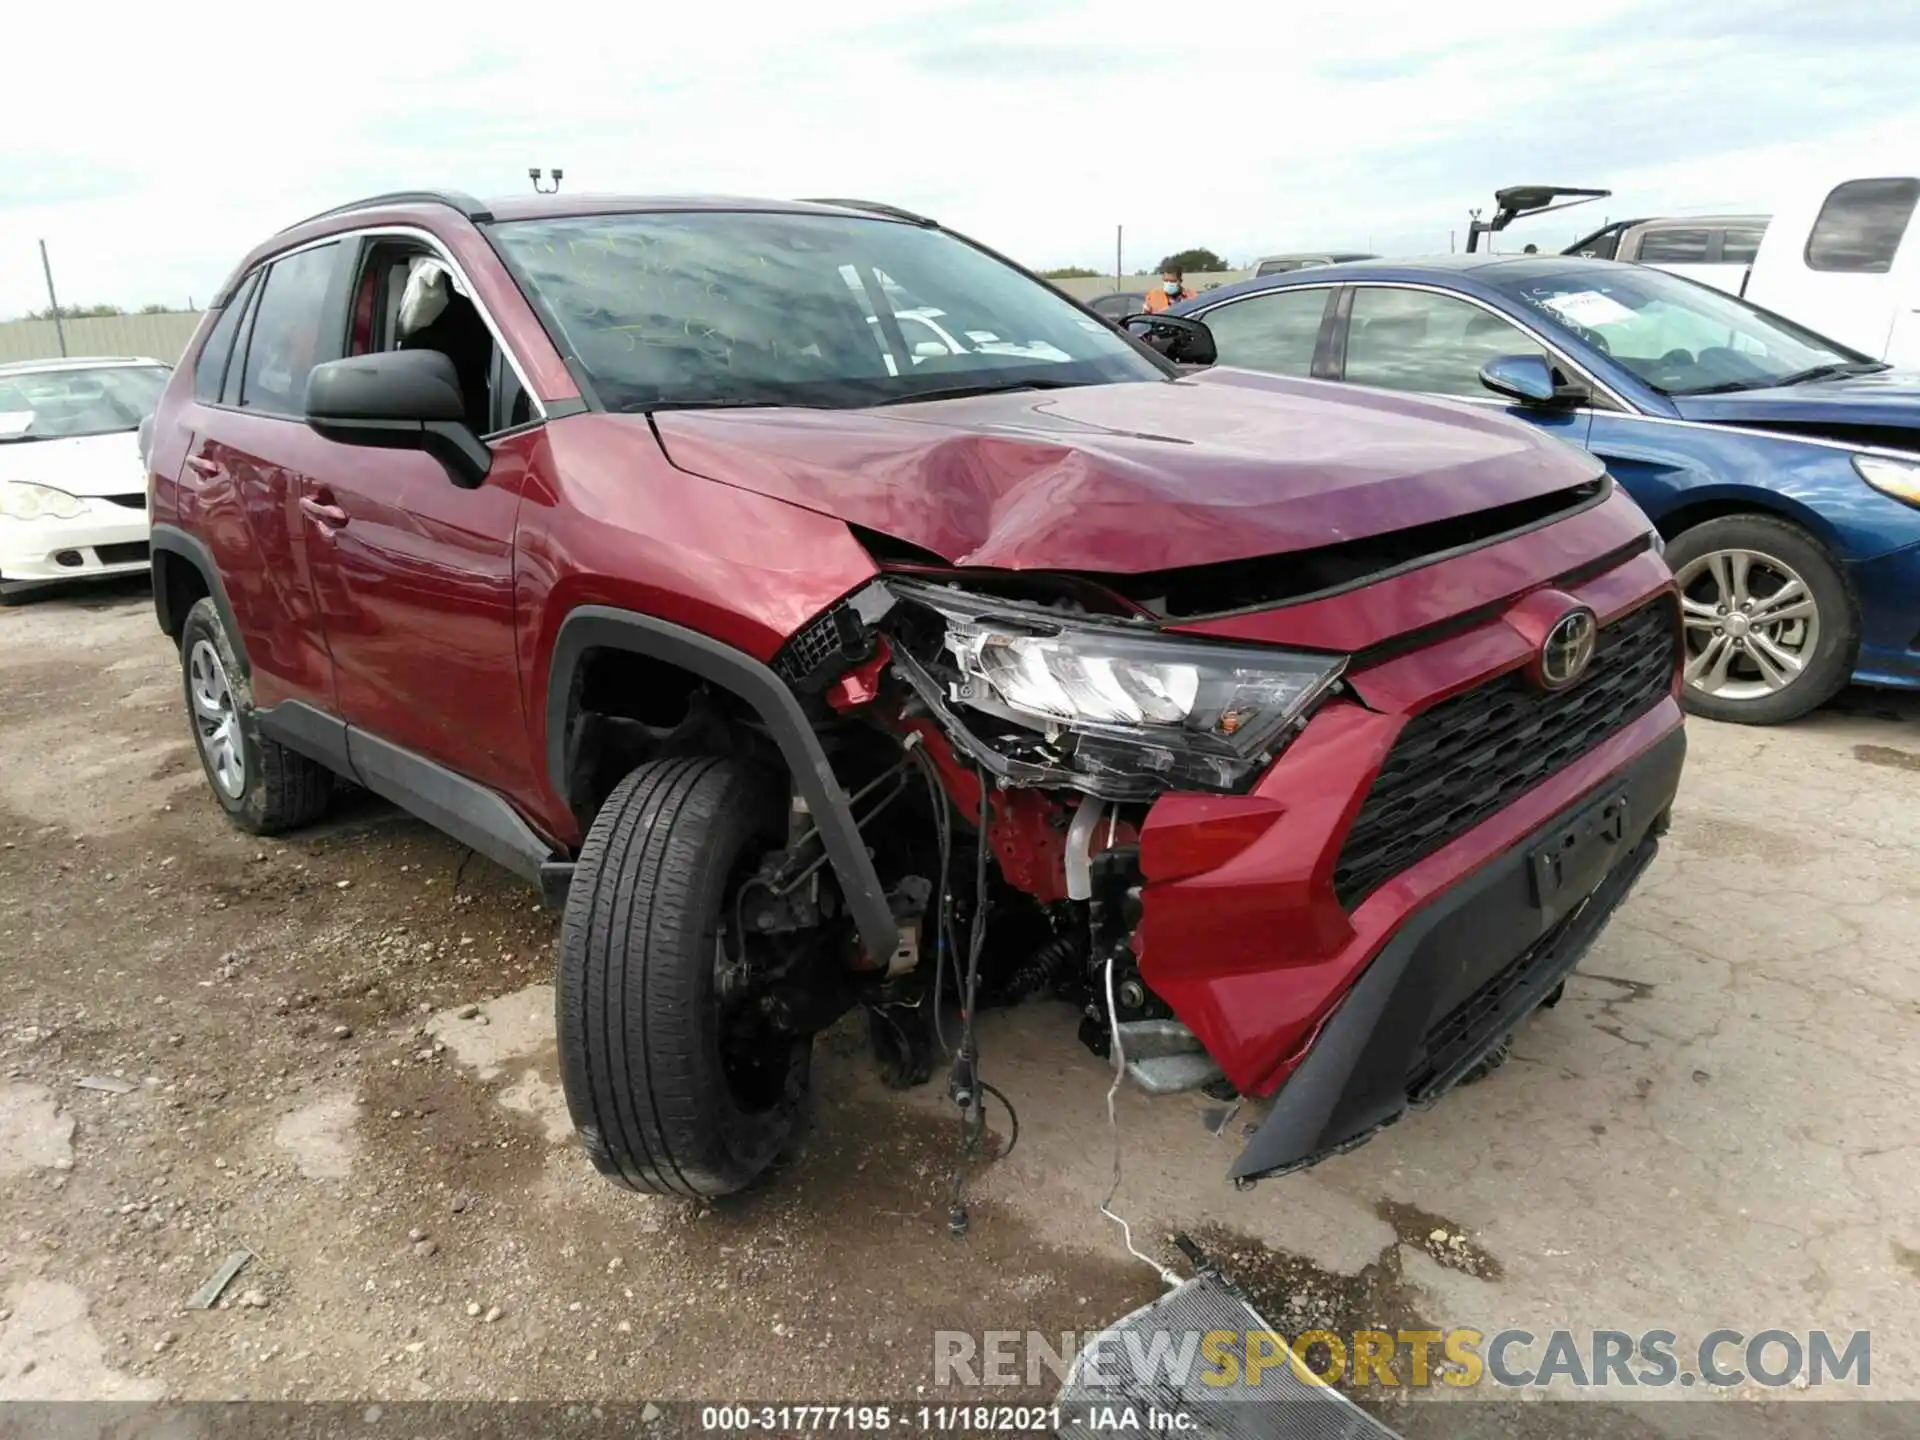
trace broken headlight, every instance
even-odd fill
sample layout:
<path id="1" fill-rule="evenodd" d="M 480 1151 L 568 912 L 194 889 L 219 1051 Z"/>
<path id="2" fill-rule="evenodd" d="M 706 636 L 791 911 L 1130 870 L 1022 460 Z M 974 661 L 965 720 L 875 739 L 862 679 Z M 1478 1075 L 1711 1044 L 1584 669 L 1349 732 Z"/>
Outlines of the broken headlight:
<path id="1" fill-rule="evenodd" d="M 1341 675 L 1344 657 L 1235 646 L 1131 632 L 1115 626 L 1038 621 L 1026 616 L 935 603 L 946 623 L 945 645 L 962 677 L 952 692 L 954 700 L 1042 733 L 1064 762 L 1116 792 L 1187 788 L 1233 791 L 1244 787 L 1289 737 L 1291 730 Z"/>

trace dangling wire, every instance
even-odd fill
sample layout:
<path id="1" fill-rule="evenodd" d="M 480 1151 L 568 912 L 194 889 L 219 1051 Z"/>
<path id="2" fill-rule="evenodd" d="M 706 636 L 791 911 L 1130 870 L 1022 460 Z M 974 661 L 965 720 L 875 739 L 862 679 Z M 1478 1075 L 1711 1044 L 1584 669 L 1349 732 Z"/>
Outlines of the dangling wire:
<path id="1" fill-rule="evenodd" d="M 1120 1226 L 1128 1253 L 1154 1270 L 1162 1281 L 1170 1287 L 1177 1287 L 1184 1283 L 1180 1276 L 1141 1251 L 1135 1245 L 1128 1221 L 1111 1208 L 1122 1181 L 1122 1147 L 1116 1109 L 1116 1097 L 1125 1074 L 1124 1048 L 1117 1016 L 1113 978 L 1114 959 L 1110 952 L 1104 967 L 1105 994 L 1109 1020 L 1110 1042 L 1114 1059 L 1114 1077 L 1106 1096 L 1107 1115 L 1113 1139 L 1113 1163 L 1111 1184 L 1099 1212 Z"/>

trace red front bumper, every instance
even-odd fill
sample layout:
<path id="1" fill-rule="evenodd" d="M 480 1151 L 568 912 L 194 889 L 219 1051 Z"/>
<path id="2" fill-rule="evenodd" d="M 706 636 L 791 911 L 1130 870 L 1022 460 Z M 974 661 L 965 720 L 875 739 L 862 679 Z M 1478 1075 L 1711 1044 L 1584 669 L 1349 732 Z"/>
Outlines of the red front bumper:
<path id="1" fill-rule="evenodd" d="M 1374 778 L 1412 715 L 1527 664 L 1539 648 L 1533 618 L 1524 599 L 1507 612 L 1414 651 L 1351 672 L 1348 681 L 1366 705 L 1342 700 L 1324 708 L 1245 796 L 1167 795 L 1153 805 L 1141 834 L 1144 906 L 1137 937 L 1143 978 L 1191 1029 L 1240 1091 L 1271 1093 L 1298 1064 L 1319 1028 L 1371 961 L 1411 917 L 1651 750 L 1682 724 L 1677 699 L 1671 694 L 1474 827 L 1383 883 L 1349 913 L 1336 898 L 1333 875 L 1342 845 Z M 1657 555 L 1646 552 L 1562 593 L 1593 610 L 1604 625 L 1671 589 L 1670 573 Z"/>

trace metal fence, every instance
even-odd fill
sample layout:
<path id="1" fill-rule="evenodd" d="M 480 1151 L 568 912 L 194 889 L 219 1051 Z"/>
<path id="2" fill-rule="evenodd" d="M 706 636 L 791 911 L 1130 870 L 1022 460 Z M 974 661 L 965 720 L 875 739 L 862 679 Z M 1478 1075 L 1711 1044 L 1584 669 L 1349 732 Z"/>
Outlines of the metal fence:
<path id="1" fill-rule="evenodd" d="M 161 313 L 64 319 L 60 327 L 65 333 L 67 354 L 74 357 L 97 355 L 150 357 L 172 363 L 178 360 L 199 321 L 200 312 L 169 312 Z M 0 363 L 60 357 L 59 333 L 51 320 L 27 320 L 0 323 Z"/>

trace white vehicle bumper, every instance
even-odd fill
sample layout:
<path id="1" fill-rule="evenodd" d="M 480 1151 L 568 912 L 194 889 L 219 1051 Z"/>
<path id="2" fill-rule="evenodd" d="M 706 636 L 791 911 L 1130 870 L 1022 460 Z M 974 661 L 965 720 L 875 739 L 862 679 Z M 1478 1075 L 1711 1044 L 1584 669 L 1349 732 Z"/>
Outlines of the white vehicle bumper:
<path id="1" fill-rule="evenodd" d="M 150 525 L 145 510 L 120 505 L 103 498 L 88 498 L 86 514 L 72 519 L 35 519 L 27 522 L 0 516 L 0 586 L 10 590 L 21 586 L 139 572 L 149 568 Z"/>

